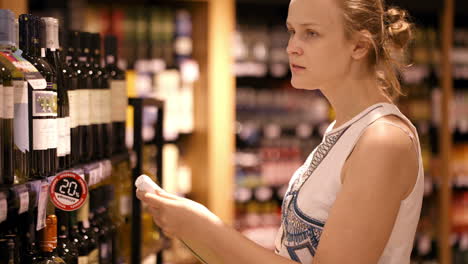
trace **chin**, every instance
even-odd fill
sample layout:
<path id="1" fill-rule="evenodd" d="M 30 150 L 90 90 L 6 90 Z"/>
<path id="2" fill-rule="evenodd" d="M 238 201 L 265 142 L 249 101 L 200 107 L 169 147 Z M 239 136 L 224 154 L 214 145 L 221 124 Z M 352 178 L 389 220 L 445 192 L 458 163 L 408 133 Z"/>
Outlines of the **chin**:
<path id="1" fill-rule="evenodd" d="M 296 89 L 312 90 L 316 90 L 320 89 L 319 86 L 319 85 L 308 82 L 306 82 L 303 80 L 298 80 L 298 78 L 291 77 L 291 85 Z"/>

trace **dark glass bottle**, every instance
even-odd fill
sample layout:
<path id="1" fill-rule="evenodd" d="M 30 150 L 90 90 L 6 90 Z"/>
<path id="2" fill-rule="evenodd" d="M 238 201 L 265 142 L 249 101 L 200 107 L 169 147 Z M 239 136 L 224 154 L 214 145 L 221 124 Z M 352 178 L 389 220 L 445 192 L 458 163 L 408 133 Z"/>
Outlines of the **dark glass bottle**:
<path id="1" fill-rule="evenodd" d="M 52 66 L 46 59 L 46 45 L 45 26 L 45 22 L 39 17 L 33 15 L 33 25 L 35 29 L 35 37 L 38 41 L 35 47 L 37 51 L 41 55 L 37 61 L 49 67 L 50 71 L 45 72 L 40 74 L 45 75 L 47 82 L 47 76 L 50 72 L 50 78 L 51 82 L 48 82 L 46 91 L 50 92 L 52 95 L 49 100 L 47 108 L 51 111 L 52 115 L 49 115 L 48 138 L 48 142 L 49 158 L 50 162 L 49 163 L 50 168 L 48 176 L 54 175 L 57 171 L 58 167 L 58 158 L 57 154 L 58 140 L 58 122 L 57 118 L 58 114 L 57 89 L 57 85 L 58 81 L 56 72 Z M 36 44 L 36 42 L 32 45 Z"/>
<path id="2" fill-rule="evenodd" d="M 76 104 L 77 112 L 78 114 L 77 119 L 80 141 L 80 162 L 89 162 L 93 154 L 93 148 L 92 144 L 93 140 L 92 135 L 92 130 L 90 122 L 90 91 L 92 80 L 86 67 L 87 57 L 85 50 L 85 46 L 88 38 L 88 34 L 83 32 L 76 31 L 72 31 L 70 37 L 73 50 L 73 54 L 71 54 L 70 66 L 77 75 Z"/>
<path id="3" fill-rule="evenodd" d="M 111 106 L 112 112 L 111 111 L 112 125 L 112 153 L 118 153 L 125 152 L 126 148 L 125 142 L 126 132 L 125 128 L 126 114 L 126 110 L 128 103 L 125 74 L 117 65 L 118 61 L 117 42 L 117 37 L 108 34 L 105 39 L 105 49 L 106 71 L 109 76 L 109 86 L 110 84 L 112 102 Z"/>
<path id="4" fill-rule="evenodd" d="M 0 33 L 4 38 L 0 40 L 0 53 L 1 69 L 4 80 L 4 85 L 10 85 L 8 89 L 4 86 L 3 93 L 5 102 L 4 106 L 5 114 L 9 115 L 13 114 L 14 118 L 7 118 L 6 123 L 3 129 L 7 131 L 1 139 L 5 145 L 3 147 L 7 149 L 4 155 L 4 166 L 6 183 L 12 183 L 12 176 L 15 183 L 22 183 L 27 181 L 30 176 L 29 172 L 30 150 L 30 118 L 28 112 L 29 105 L 28 90 L 28 84 L 23 71 L 18 65 L 24 65 L 22 56 L 13 52 L 17 50 L 14 41 L 14 37 L 11 33 L 17 32 L 15 25 L 14 14 L 9 10 L 4 10 L 0 9 L 0 18 L 2 21 L 2 27 L 0 27 Z M 9 156 L 13 157 L 14 161 L 9 161 Z M 11 163 L 12 169 L 6 168 Z M 10 125 L 12 133 L 8 133 Z M 12 96 L 14 91 L 16 96 Z M 12 110 L 17 107 L 17 111 Z"/>
<path id="5" fill-rule="evenodd" d="M 37 210 L 30 209 L 25 215 L 22 219 L 21 225 L 25 230 L 21 233 L 23 233 L 23 238 L 22 236 L 24 246 L 21 251 L 21 263 L 33 263 L 37 258 L 39 254 L 36 245 L 36 222 L 35 220 L 37 216 Z M 31 204 L 33 201 L 33 199 L 30 199 Z M 34 206 L 29 206 L 32 207 Z"/>
<path id="6" fill-rule="evenodd" d="M 70 235 L 72 239 L 72 243 L 74 243 L 78 249 L 78 263 L 89 263 L 89 257 L 90 239 L 88 235 L 87 231 L 89 227 L 89 222 L 87 217 L 85 208 L 83 208 L 87 206 L 86 203 L 79 210 L 71 213 L 70 218 L 71 233 Z"/>
<path id="7" fill-rule="evenodd" d="M 14 149 L 13 142 L 13 128 L 14 112 L 13 81 L 11 72 L 7 68 L 2 65 L 0 65 L 1 76 L 2 82 L 3 111 L 1 128 L 2 126 L 1 139 L 2 152 L 0 155 L 2 158 L 1 164 L 3 177 L 0 181 L 0 183 L 7 184 L 12 184 L 14 180 L 13 150 Z"/>
<path id="8" fill-rule="evenodd" d="M 55 133 L 55 141 L 56 139 L 56 78 L 53 71 L 47 62 L 40 57 L 40 46 L 38 37 L 37 26 L 38 19 L 31 15 L 24 14 L 19 16 L 19 27 L 20 33 L 19 44 L 20 48 L 23 52 L 23 57 L 34 65 L 34 66 L 46 80 L 47 84 L 47 88 L 43 90 L 34 90 L 31 92 L 32 114 L 32 128 L 33 132 L 32 143 L 32 149 L 30 167 L 30 172 L 32 177 L 43 178 L 53 174 L 54 162 L 54 153 L 56 157 L 56 141 L 54 150 L 53 146 L 53 142 L 48 142 L 53 138 L 51 134 Z"/>
<path id="9" fill-rule="evenodd" d="M 71 240 L 69 237 L 69 217 L 70 213 L 56 209 L 56 212 L 58 220 L 58 243 L 57 252 L 60 257 L 68 264 L 78 264 L 78 258 L 79 256 L 78 249 L 75 244 Z"/>
<path id="10" fill-rule="evenodd" d="M 60 57 L 59 48 L 58 20 L 51 17 L 42 18 L 45 27 L 44 31 L 46 47 L 46 59 L 53 69 L 57 77 L 57 102 L 58 108 L 57 112 L 58 142 L 57 146 L 58 168 L 59 171 L 65 170 L 71 167 L 71 141 L 69 99 L 65 80 L 67 72 L 64 68 L 62 61 Z"/>
<path id="11" fill-rule="evenodd" d="M 63 259 L 58 256 L 56 251 L 57 245 L 57 217 L 54 215 L 48 215 L 46 219 L 46 227 L 41 230 L 40 235 L 41 233 L 40 246 L 41 252 L 34 264 L 62 264 L 67 263 Z"/>
<path id="12" fill-rule="evenodd" d="M 97 77 L 97 81 L 96 85 L 99 94 L 98 96 L 99 100 L 98 104 L 100 117 L 100 126 L 101 126 L 99 130 L 101 134 L 99 138 L 97 138 L 95 146 L 99 147 L 100 156 L 103 158 L 109 158 L 112 152 L 111 143 L 112 130 L 111 111 L 111 92 L 109 84 L 109 76 L 105 70 L 101 66 L 101 39 L 100 34 L 96 33 L 92 33 L 92 63 L 94 71 Z"/>
<path id="13" fill-rule="evenodd" d="M 102 89 L 103 83 L 103 76 L 100 72 L 100 60 L 96 61 L 96 57 L 99 58 L 100 42 L 99 34 L 87 33 L 83 33 L 86 35 L 85 40 L 85 54 L 87 58 L 86 67 L 91 76 L 90 107 L 90 121 L 92 128 L 93 144 L 93 160 L 98 160 L 104 158 L 104 146 L 102 141 L 103 135 L 103 122 L 102 118 L 103 110 L 102 104 L 103 98 Z M 97 50 L 98 54 L 94 54 Z"/>
<path id="14" fill-rule="evenodd" d="M 67 47 L 64 58 L 62 71 L 63 71 L 64 80 L 68 95 L 69 103 L 70 124 L 71 132 L 71 165 L 74 166 L 79 164 L 81 156 L 81 132 L 82 132 L 79 128 L 79 113 L 78 87 L 78 74 L 74 68 L 72 64 L 78 64 L 75 47 L 79 47 L 79 34 L 74 34 L 74 32 L 70 32 L 68 35 L 68 40 Z M 64 55 L 63 51 L 61 54 Z"/>
<path id="15" fill-rule="evenodd" d="M 15 249 L 16 247 L 14 238 L 10 238 L 6 236 L 0 236 L 0 256 L 1 256 L 0 260 L 0 264 L 20 264 L 19 260 L 15 253 Z"/>

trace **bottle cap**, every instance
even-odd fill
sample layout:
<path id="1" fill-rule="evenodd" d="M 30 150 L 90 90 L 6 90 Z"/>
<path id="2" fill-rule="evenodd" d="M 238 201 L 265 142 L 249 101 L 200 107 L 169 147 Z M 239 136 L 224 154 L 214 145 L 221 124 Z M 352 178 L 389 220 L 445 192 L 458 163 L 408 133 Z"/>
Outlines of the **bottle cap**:
<path id="1" fill-rule="evenodd" d="M 42 20 L 45 24 L 45 47 L 48 49 L 54 50 L 59 48 L 59 23 L 58 19 L 51 17 L 43 17 Z"/>
<path id="2" fill-rule="evenodd" d="M 13 46 L 14 44 L 14 14 L 9 10 L 4 9 L 0 9 L 0 45 L 5 46 Z"/>

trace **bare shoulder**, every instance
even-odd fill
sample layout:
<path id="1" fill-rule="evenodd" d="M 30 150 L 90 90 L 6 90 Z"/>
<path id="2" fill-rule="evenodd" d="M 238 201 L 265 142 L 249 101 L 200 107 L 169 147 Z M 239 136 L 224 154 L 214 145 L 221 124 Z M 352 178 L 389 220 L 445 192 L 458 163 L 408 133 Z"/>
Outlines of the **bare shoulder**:
<path id="1" fill-rule="evenodd" d="M 415 136 L 413 132 L 406 123 L 396 116 L 386 116 L 381 118 L 367 127 L 356 144 L 354 149 L 348 158 L 343 168 L 342 177 L 343 184 L 348 178 L 354 180 L 370 180 L 354 174 L 366 175 L 369 177 L 375 177 L 381 182 L 398 182 L 397 186 L 400 190 L 402 199 L 406 198 L 413 188 L 417 178 L 419 162 L 414 142 L 408 134 Z"/>

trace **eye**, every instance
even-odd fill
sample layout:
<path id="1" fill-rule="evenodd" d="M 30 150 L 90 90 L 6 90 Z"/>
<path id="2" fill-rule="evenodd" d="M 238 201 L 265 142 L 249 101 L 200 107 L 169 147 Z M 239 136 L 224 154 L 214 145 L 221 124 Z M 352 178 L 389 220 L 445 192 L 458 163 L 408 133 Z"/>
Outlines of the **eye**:
<path id="1" fill-rule="evenodd" d="M 292 29 L 288 29 L 287 32 L 288 30 L 289 35 L 294 35 L 295 33 L 296 32 Z"/>
<path id="2" fill-rule="evenodd" d="M 318 33 L 312 30 L 307 30 L 307 35 L 311 37 L 315 37 L 318 36 Z"/>

